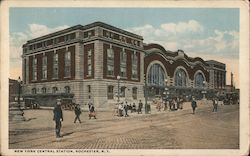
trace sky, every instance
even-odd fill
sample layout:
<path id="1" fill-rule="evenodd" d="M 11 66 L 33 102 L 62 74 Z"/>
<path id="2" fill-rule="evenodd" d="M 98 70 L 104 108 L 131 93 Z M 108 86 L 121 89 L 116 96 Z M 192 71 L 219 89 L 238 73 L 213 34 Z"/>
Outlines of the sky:
<path id="1" fill-rule="evenodd" d="M 100 21 L 134 33 L 143 36 L 145 43 L 156 43 L 161 45 L 167 50 L 175 51 L 181 48 L 189 57 L 200 57 L 206 60 L 216 60 L 226 64 L 227 76 L 227 84 L 230 84 L 230 73 L 234 73 L 234 84 L 239 87 L 239 9 L 235 8 L 26 8 L 22 8 L 10 8 L 9 15 L 10 45 L 10 70 L 9 77 L 15 79 L 21 76 L 21 62 L 22 46 L 28 40 L 57 31 L 79 24 L 84 25 L 89 24 L 93 22 Z"/>

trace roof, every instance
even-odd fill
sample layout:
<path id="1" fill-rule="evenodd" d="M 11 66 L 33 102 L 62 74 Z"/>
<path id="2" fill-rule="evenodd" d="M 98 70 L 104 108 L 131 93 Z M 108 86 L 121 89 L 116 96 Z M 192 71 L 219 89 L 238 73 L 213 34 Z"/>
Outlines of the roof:
<path id="1" fill-rule="evenodd" d="M 132 37 L 137 38 L 142 40 L 143 38 L 142 36 L 129 32 L 119 28 L 113 26 L 99 21 L 86 25 L 83 26 L 79 24 L 80 25 L 76 25 L 59 31 L 52 33 L 39 37 L 29 40 L 26 42 L 29 43 L 35 42 L 48 38 L 65 33 L 66 33 L 76 30 L 84 30 L 99 26 L 100 27 L 101 27 L 115 31 Z"/>

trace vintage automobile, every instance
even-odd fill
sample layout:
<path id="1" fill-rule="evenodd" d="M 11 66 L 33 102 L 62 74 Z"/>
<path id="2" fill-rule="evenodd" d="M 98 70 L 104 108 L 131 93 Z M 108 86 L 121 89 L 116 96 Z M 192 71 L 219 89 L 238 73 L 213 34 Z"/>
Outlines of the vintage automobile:
<path id="1" fill-rule="evenodd" d="M 40 104 L 37 102 L 35 98 L 24 98 L 24 108 L 27 109 L 27 108 L 32 109 L 39 109 L 40 108 Z"/>

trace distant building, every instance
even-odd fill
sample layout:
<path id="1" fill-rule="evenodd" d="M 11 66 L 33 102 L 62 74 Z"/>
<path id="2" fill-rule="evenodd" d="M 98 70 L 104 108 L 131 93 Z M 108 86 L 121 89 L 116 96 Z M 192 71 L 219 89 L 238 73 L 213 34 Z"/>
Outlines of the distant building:
<path id="1" fill-rule="evenodd" d="M 18 91 L 19 87 L 18 89 L 19 86 L 18 81 L 13 79 L 9 79 L 9 102 L 14 102 L 15 101 L 15 97 L 19 96 L 18 95 Z"/>
<path id="2" fill-rule="evenodd" d="M 101 22 L 96 22 L 85 26 L 79 25 L 34 39 L 28 41 L 23 46 L 23 87 L 24 97 L 35 98 L 42 105 L 52 106 L 57 98 L 73 99 L 76 103 L 85 104 L 90 100 L 99 108 L 111 108 L 117 102 L 118 92 L 121 101 L 125 100 L 129 102 L 137 102 L 144 99 L 144 91 L 145 87 L 144 78 L 146 74 L 147 86 L 146 90 L 150 91 L 150 96 L 159 95 L 163 95 L 165 88 L 169 88 L 173 95 L 187 95 L 193 93 L 200 94 L 203 89 L 209 90 L 223 89 L 225 86 L 225 64 L 215 61 L 205 61 L 200 58 L 193 58 L 189 57 L 181 50 L 174 52 L 168 51 L 158 44 L 147 44 L 143 43 L 143 37 L 112 26 Z M 120 80 L 116 79 L 119 74 Z"/>

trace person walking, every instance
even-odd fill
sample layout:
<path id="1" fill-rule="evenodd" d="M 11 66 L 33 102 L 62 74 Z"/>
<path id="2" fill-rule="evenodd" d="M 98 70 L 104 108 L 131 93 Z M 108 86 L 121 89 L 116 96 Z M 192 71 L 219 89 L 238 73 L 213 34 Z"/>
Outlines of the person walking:
<path id="1" fill-rule="evenodd" d="M 139 100 L 138 110 L 138 114 L 141 113 L 142 113 L 143 102 L 142 104 L 141 100 Z"/>
<path id="2" fill-rule="evenodd" d="M 217 112 L 218 102 L 218 101 L 215 97 L 213 100 L 213 112 Z"/>
<path id="3" fill-rule="evenodd" d="M 55 121 L 56 127 L 55 125 L 56 134 L 56 138 L 58 138 L 62 137 L 60 134 L 61 129 L 62 125 L 61 123 L 63 120 L 63 113 L 61 107 L 61 101 L 59 100 L 58 99 L 56 105 L 53 110 L 54 115 L 53 120 Z"/>
<path id="4" fill-rule="evenodd" d="M 126 101 L 124 106 L 125 116 L 126 117 L 130 116 L 128 114 L 128 107 L 129 107 L 127 103 L 127 101 Z"/>
<path id="5" fill-rule="evenodd" d="M 193 114 L 195 114 L 195 110 L 197 106 L 197 101 L 196 103 L 194 96 L 191 103 L 191 104 L 193 112 Z"/>
<path id="6" fill-rule="evenodd" d="M 80 124 L 81 122 L 80 118 L 81 110 L 80 106 L 81 105 L 77 104 L 74 111 L 75 111 L 75 118 L 74 122 L 75 124 L 77 119 L 78 120 Z"/>
<path id="7" fill-rule="evenodd" d="M 93 104 L 91 103 L 89 106 L 89 119 L 91 119 L 91 117 L 94 117 L 94 119 L 97 119 L 96 116 L 95 108 Z"/>
<path id="8" fill-rule="evenodd" d="M 136 107 L 135 103 L 133 103 L 132 108 L 132 112 L 136 112 Z"/>
<path id="9" fill-rule="evenodd" d="M 119 117 L 122 117 L 123 115 L 123 103 L 119 103 L 118 107 Z"/>
<path id="10" fill-rule="evenodd" d="M 168 102 L 167 98 L 164 102 L 164 110 L 165 112 L 168 108 L 167 104 L 168 106 Z"/>

